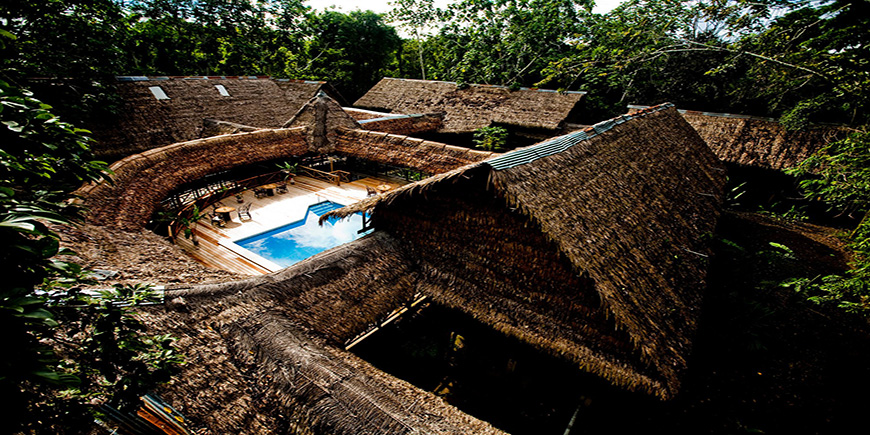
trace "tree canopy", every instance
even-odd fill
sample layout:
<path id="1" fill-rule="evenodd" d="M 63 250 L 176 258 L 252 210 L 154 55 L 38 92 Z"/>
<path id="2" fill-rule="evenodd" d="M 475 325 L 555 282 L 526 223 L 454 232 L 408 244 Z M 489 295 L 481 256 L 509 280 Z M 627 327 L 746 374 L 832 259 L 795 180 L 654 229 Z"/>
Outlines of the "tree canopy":
<path id="1" fill-rule="evenodd" d="M 811 122 L 833 122 L 860 125 L 868 122 L 868 2 L 859 0 L 831 0 L 809 2 L 802 0 L 717 0 L 706 2 L 667 0 L 628 0 L 607 14 L 593 14 L 590 0 L 461 0 L 439 10 L 431 0 L 396 0 L 388 18 L 369 11 L 313 11 L 300 0 L 96 0 L 11 0 L 0 5 L 0 30 L 16 37 L 2 48 L 2 66 L 11 79 L 42 77 L 73 79 L 66 100 L 77 101 L 73 116 L 112 107 L 103 87 L 115 75 L 263 75 L 331 81 L 350 101 L 357 98 L 384 75 L 500 85 L 544 86 L 557 89 L 589 91 L 587 111 L 599 119 L 621 112 L 628 103 L 649 104 L 670 101 L 685 108 L 778 117 L 793 129 Z M 412 38 L 402 41 L 393 25 L 411 34 Z"/>

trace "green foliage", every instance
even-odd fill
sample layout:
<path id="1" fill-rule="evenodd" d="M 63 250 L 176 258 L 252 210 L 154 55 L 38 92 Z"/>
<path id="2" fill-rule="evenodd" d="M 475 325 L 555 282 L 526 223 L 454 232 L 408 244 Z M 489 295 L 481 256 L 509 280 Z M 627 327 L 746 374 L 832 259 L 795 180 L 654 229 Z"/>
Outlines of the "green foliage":
<path id="1" fill-rule="evenodd" d="M 138 397 L 169 380 L 184 359 L 172 346 L 174 339 L 167 335 L 146 336 L 144 324 L 135 316 L 134 306 L 159 301 L 156 294 L 149 285 L 116 285 L 114 289 L 102 291 L 97 294 L 86 294 L 75 288 L 50 293 L 48 304 L 60 325 L 42 339 L 53 348 L 58 358 L 54 371 L 77 381 L 64 383 L 47 390 L 34 384 L 32 414 L 32 420 L 54 423 L 56 434 L 65 432 L 59 425 L 79 424 L 79 428 L 69 428 L 69 432 L 76 433 L 92 418 L 94 402 L 109 404 L 116 407 L 134 409 L 139 404 Z"/>
<path id="2" fill-rule="evenodd" d="M 311 36 L 305 42 L 295 62 L 287 65 L 286 74 L 291 77 L 327 80 L 337 85 L 344 95 L 352 100 L 356 99 L 382 78 L 385 70 L 390 64 L 392 55 L 402 44 L 395 30 L 384 22 L 383 16 L 370 11 L 354 11 L 344 14 L 333 11 L 327 11 L 320 14 L 308 14 L 302 24 L 303 32 Z"/>
<path id="3" fill-rule="evenodd" d="M 507 85 L 513 82 L 531 84 L 541 79 L 540 72 L 550 61 L 562 55 L 568 48 L 567 41 L 575 37 L 580 12 L 591 8 L 591 2 L 579 0 L 464 0 L 452 4 L 444 17 L 447 22 L 436 39 L 438 48 L 432 48 L 434 61 L 431 67 L 432 76 L 444 80 Z"/>
<path id="4" fill-rule="evenodd" d="M 0 35 L 10 36 L 6 43 L 0 44 L 0 79 L 21 84 L 33 77 L 42 78 L 35 82 L 41 89 L 29 85 L 39 94 L 41 99 L 64 109 L 65 119 L 76 123 L 107 118 L 118 104 L 112 90 L 107 88 L 114 76 L 126 73 L 128 55 L 123 54 L 129 42 L 128 22 L 118 2 L 111 0 L 47 0 L 43 1 L 9 0 L 0 3 Z"/>
<path id="5" fill-rule="evenodd" d="M 13 43 L 7 44 L 0 58 L 0 65 L 7 72 L 14 71 L 22 76 L 57 77 L 103 77 L 121 72 L 124 59 L 120 50 L 127 39 L 125 18 L 119 3 L 112 0 L 7 0 L 0 3 L 0 29 L 16 37 Z"/>
<path id="6" fill-rule="evenodd" d="M 297 51 L 300 37 L 298 22 L 307 9 L 299 0 L 263 1 L 253 2 L 241 0 L 208 0 L 204 1 L 182 0 L 174 1 L 141 0 L 128 3 L 131 37 L 133 41 L 127 51 L 133 54 L 137 73 L 152 75 L 202 75 L 283 74 L 285 66 L 282 56 L 269 54 L 279 52 L 281 48 Z"/>
<path id="7" fill-rule="evenodd" d="M 867 217 L 870 210 L 870 133 L 862 131 L 851 134 L 846 138 L 828 145 L 790 172 L 802 178 L 800 185 L 807 197 L 823 201 L 830 205 L 834 212 L 864 217 L 849 237 L 849 247 L 852 252 L 851 269 L 844 275 L 832 275 L 807 279 L 797 279 L 788 281 L 784 284 L 806 295 L 810 301 L 822 304 L 834 304 L 848 311 L 870 316 L 870 221 Z"/>
<path id="8" fill-rule="evenodd" d="M 98 181 L 107 178 L 108 167 L 105 162 L 91 160 L 89 152 L 89 138 L 83 135 L 88 132 L 61 121 L 49 111 L 51 107 L 33 98 L 30 92 L 20 90 L 0 80 L 0 114 L 2 121 L 0 132 L 0 141 L 3 145 L 0 154 L 0 185 L 16 189 L 19 195 L 26 195 L 30 198 L 37 198 L 42 195 L 52 195 L 47 189 L 71 189 L 86 181 Z"/>
<path id="9" fill-rule="evenodd" d="M 746 75 L 752 83 L 744 82 L 739 85 L 750 87 L 743 92 L 760 103 L 766 102 L 771 115 L 782 115 L 787 126 L 800 127 L 811 121 L 845 122 L 861 124 L 868 122 L 867 104 L 870 87 L 870 71 L 867 67 L 870 56 L 866 48 L 870 38 L 866 30 L 870 24 L 870 3 L 864 1 L 837 0 L 810 4 L 796 3 L 789 12 L 775 19 L 767 29 L 742 39 L 734 47 L 742 57 L 752 54 Z"/>
<path id="10" fill-rule="evenodd" d="M 180 361 L 168 337 L 148 337 L 131 310 L 150 293 L 144 288 L 119 288 L 98 298 L 83 295 L 76 287 L 91 280 L 78 264 L 59 260 L 57 256 L 73 254 L 60 248 L 60 238 L 48 224 L 70 224 L 78 217 L 77 208 L 69 205 L 70 192 L 84 181 L 101 180 L 108 176 L 105 163 L 92 160 L 85 132 L 61 121 L 49 112 L 50 108 L 26 92 L 0 81 L 0 173 L 0 272 L 5 277 L 0 289 L 0 323 L 7 352 L 0 362 L 0 395 L 4 425 L 11 432 L 77 433 L 92 421 L 91 404 L 106 402 L 123 405 L 167 378 L 169 371 Z"/>
<path id="11" fill-rule="evenodd" d="M 331 81 L 352 101 L 384 75 L 479 83 L 591 90 L 584 105 L 591 122 L 623 111 L 626 103 L 652 104 L 668 100 L 686 108 L 781 117 L 788 128 L 801 128 L 814 121 L 866 123 L 870 83 L 868 41 L 870 2 L 855 0 L 828 0 L 820 2 L 725 0 L 686 2 L 671 0 L 628 0 L 606 15 L 591 14 L 591 2 L 584 0 L 463 0 L 442 11 L 430 0 L 396 0 L 388 18 L 413 35 L 413 40 L 402 42 L 382 16 L 369 11 L 312 13 L 298 0 L 134 0 L 129 2 L 69 0 L 11 0 L 0 5 L 0 61 L 10 80 L 26 77 L 69 77 L 46 93 L 76 117 L 91 113 L 95 120 L 118 104 L 107 85 L 113 75 L 228 75 L 259 74 Z"/>
<path id="12" fill-rule="evenodd" d="M 404 168 L 399 171 L 399 175 L 403 178 L 408 181 L 419 181 L 424 179 L 428 176 L 424 173 L 413 169 Z"/>
<path id="13" fill-rule="evenodd" d="M 490 126 L 477 129 L 474 133 L 474 142 L 476 147 L 489 151 L 498 151 L 504 148 L 507 142 L 508 132 L 504 127 Z"/>
<path id="14" fill-rule="evenodd" d="M 435 7 L 433 0 L 396 0 L 390 3 L 394 9 L 387 15 L 390 21 L 399 23 L 399 27 L 411 32 L 413 40 L 404 42 L 399 54 L 399 76 L 403 77 L 427 79 L 426 64 L 424 58 L 427 48 L 422 37 L 435 26 L 441 23 L 446 16 L 445 11 Z M 418 64 L 412 69 L 405 69 L 404 66 L 414 63 Z M 407 60 L 403 60 L 406 51 L 409 55 Z"/>
<path id="15" fill-rule="evenodd" d="M 603 116 L 621 113 L 627 103 L 651 104 L 669 101 L 686 108 L 781 117 L 787 126 L 798 129 L 810 122 L 825 121 L 867 123 L 868 59 L 867 47 L 870 4 L 863 1 L 787 2 L 770 1 L 720 0 L 708 2 L 682 2 L 667 0 L 630 0 L 603 16 L 591 14 L 583 17 L 577 37 L 573 38 L 574 49 L 551 61 L 545 70 L 542 84 L 558 84 L 590 91 L 591 113 L 604 111 Z"/>
<path id="16" fill-rule="evenodd" d="M 291 174 L 295 174 L 297 172 L 298 164 L 299 163 L 293 163 L 286 161 L 276 164 L 276 165 L 281 171 L 287 173 Z"/>
<path id="17" fill-rule="evenodd" d="M 803 162 L 788 173 L 801 177 L 800 186 L 808 197 L 826 202 L 836 211 L 843 213 L 866 213 L 870 206 L 870 132 L 856 132 L 842 140 L 831 143 Z"/>
<path id="18" fill-rule="evenodd" d="M 185 215 L 181 218 L 181 222 L 185 238 L 192 239 L 196 245 L 197 242 L 193 228 L 196 223 L 201 220 L 207 216 L 197 205 L 193 205 L 193 207 L 189 213 Z"/>

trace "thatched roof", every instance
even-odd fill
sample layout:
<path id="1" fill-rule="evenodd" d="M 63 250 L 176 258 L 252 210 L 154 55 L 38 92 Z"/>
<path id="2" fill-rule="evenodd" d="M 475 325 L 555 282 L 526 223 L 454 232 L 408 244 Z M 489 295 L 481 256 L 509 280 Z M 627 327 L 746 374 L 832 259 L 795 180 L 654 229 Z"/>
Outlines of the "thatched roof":
<path id="1" fill-rule="evenodd" d="M 698 132 L 720 159 L 726 162 L 767 169 L 782 170 L 794 167 L 829 143 L 844 138 L 848 131 L 844 127 L 827 125 L 816 125 L 797 131 L 787 131 L 776 119 L 742 115 L 681 110 L 681 114 Z M 648 106 L 630 105 L 629 111 L 645 108 Z"/>
<path id="2" fill-rule="evenodd" d="M 383 112 L 367 110 L 350 107 L 342 107 L 346 112 L 357 120 L 360 121 L 370 119 L 384 118 L 385 117 L 396 116 L 395 114 L 391 114 L 387 112 Z"/>
<path id="3" fill-rule="evenodd" d="M 216 132 L 227 130 L 227 134 L 174 144 L 127 156 L 111 165 L 113 183 L 88 184 L 76 193 L 84 197 L 89 208 L 88 221 L 98 225 L 111 225 L 130 230 L 141 229 L 156 210 L 160 201 L 181 185 L 195 181 L 209 174 L 249 164 L 313 153 L 344 155 L 389 165 L 412 168 L 427 174 L 436 174 L 486 159 L 497 154 L 472 150 L 400 135 L 361 130 L 358 122 L 344 111 L 336 101 L 321 91 L 287 120 L 283 129 L 258 129 L 238 124 L 208 120 L 207 125 Z M 418 122 L 426 123 L 429 117 L 416 117 L 405 124 L 394 124 L 397 130 L 413 129 Z M 407 116 L 397 121 L 406 121 Z"/>
<path id="4" fill-rule="evenodd" d="M 353 104 L 358 107 L 401 114 L 411 114 L 445 112 L 443 127 L 439 131 L 443 133 L 466 133 L 495 123 L 525 128 L 559 130 L 585 93 L 579 92 L 560 92 L 524 88 L 514 91 L 502 86 L 470 85 L 463 89 L 453 82 L 384 78 Z"/>
<path id="5" fill-rule="evenodd" d="M 444 113 L 432 113 L 430 114 L 396 115 L 392 115 L 376 118 L 371 118 L 359 121 L 360 125 L 366 130 L 386 132 L 395 134 L 410 135 L 425 133 L 437 132 L 443 125 Z"/>
<path id="6" fill-rule="evenodd" d="M 97 140 L 93 150 L 99 157 L 120 157 L 150 149 L 203 137 L 203 120 L 207 118 L 261 128 L 278 128 L 297 112 L 301 107 L 319 91 L 334 92 L 326 82 L 274 80 L 264 77 L 119 77 L 116 86 L 123 105 L 117 118 L 104 125 L 89 126 Z M 169 99 L 158 100 L 150 88 L 159 88 Z"/>
<path id="7" fill-rule="evenodd" d="M 355 119 L 345 112 L 339 104 L 325 93 L 321 91 L 314 96 L 287 121 L 283 124 L 282 128 L 308 127 L 308 136 L 309 150 L 314 153 L 331 153 L 335 147 L 335 138 L 338 129 L 355 129 L 361 126 Z"/>
<path id="8" fill-rule="evenodd" d="M 82 197 L 88 210 L 86 217 L 89 223 L 130 230 L 138 230 L 144 227 L 163 199 L 181 185 L 199 180 L 207 175 L 245 165 L 305 154 L 308 150 L 306 127 L 290 129 L 265 130 L 206 138 L 174 144 L 129 156 L 112 164 L 112 183 L 104 182 L 85 185 L 75 193 Z"/>
<path id="9" fill-rule="evenodd" d="M 386 374 L 343 349 L 345 342 L 383 319 L 395 309 L 412 300 L 419 287 L 419 276 L 408 258 L 402 255 L 398 243 L 386 234 L 375 234 L 320 254 L 277 273 L 240 281 L 166 291 L 167 310 L 155 309 L 149 313 L 151 326 L 180 337 L 180 345 L 191 360 L 174 382 L 159 393 L 187 416 L 193 426 L 205 426 L 213 433 L 231 433 L 390 434 L 501 434 L 498 430 L 453 408 L 440 398 Z"/>
<path id="10" fill-rule="evenodd" d="M 670 398 L 679 388 L 679 377 L 684 370 L 700 312 L 708 252 L 703 238 L 714 230 L 724 186 L 724 169 L 693 129 L 681 118 L 672 105 L 663 105 L 602 123 L 590 128 L 427 179 L 331 213 L 334 217 L 371 209 L 375 226 L 413 244 L 427 233 L 441 235 L 447 248 L 468 254 L 443 253 L 441 258 L 423 266 L 429 281 L 449 290 L 429 292 L 438 300 L 461 309 L 471 310 L 473 315 L 499 329 L 559 355 L 574 359 L 584 368 L 627 387 Z M 536 306 L 518 295 L 523 285 L 481 280 L 479 275 L 502 262 L 534 255 L 552 265 L 537 274 L 564 275 L 558 258 L 535 253 L 547 244 L 531 237 L 518 252 L 514 240 L 524 226 L 538 230 L 575 273 L 591 280 L 603 311 L 629 339 L 634 354 L 621 345 L 619 333 L 601 335 L 606 323 L 594 316 L 580 325 L 575 318 L 593 303 L 565 304 L 567 295 L 556 296 L 550 307 Z M 526 218 L 527 224 L 488 217 L 474 210 L 455 210 L 456 217 L 436 213 L 445 206 L 425 208 L 427 203 L 448 203 L 459 198 L 460 204 L 480 204 L 486 201 L 483 193 L 469 194 L 488 190 L 503 203 L 502 215 L 510 209 Z M 504 242 L 484 238 L 487 227 L 504 227 Z M 470 221 L 484 220 L 477 233 L 456 236 Z M 466 266 L 450 268 L 438 262 L 458 254 Z M 418 216 L 403 221 L 402 215 L 422 208 L 439 217 Z M 474 243 L 488 244 L 490 255 L 472 253 Z M 451 222 L 452 228 L 438 228 L 438 222 Z M 477 261 L 484 269 L 468 272 Z M 427 223 L 418 231 L 413 227 L 418 221 Z M 427 249 L 419 253 L 426 263 Z M 449 246 L 447 238 L 455 240 L 456 246 Z M 437 245 L 426 245 L 428 250 L 437 250 Z"/>
<path id="11" fill-rule="evenodd" d="M 335 217 L 370 209 L 377 232 L 349 244 L 327 251 L 279 272 L 246 280 L 168 290 L 166 307 L 148 312 L 150 326 L 179 337 L 179 345 L 190 359 L 182 374 L 159 393 L 197 425 L 215 432 L 346 434 L 371 433 L 498 434 L 498 430 L 447 405 L 443 400 L 384 373 L 342 349 L 345 344 L 421 294 L 468 313 L 480 321 L 624 387 L 669 398 L 678 391 L 700 312 L 708 251 L 702 239 L 715 227 L 724 181 L 721 164 L 671 105 L 663 105 L 484 161 L 485 153 L 465 149 L 461 158 L 477 161 L 334 212 Z M 306 152 L 305 128 L 270 130 L 200 140 L 144 153 L 115 164 L 121 192 L 96 198 L 124 198 L 132 204 L 140 203 L 131 187 L 154 189 L 154 179 L 169 185 L 212 168 L 216 150 L 243 159 L 247 153 L 281 154 L 290 138 L 294 152 Z M 384 134 L 337 128 L 336 152 L 415 159 L 413 148 L 431 156 L 440 145 Z M 177 162 L 195 162 L 191 168 Z"/>
<path id="12" fill-rule="evenodd" d="M 334 152 L 337 154 L 395 166 L 412 168 L 427 174 L 437 174 L 448 171 L 498 155 L 498 153 L 479 151 L 411 137 L 359 129 L 352 130 L 344 129 L 338 132 L 336 139 L 336 146 Z"/>
<path id="13" fill-rule="evenodd" d="M 207 118 L 203 120 L 203 125 L 201 135 L 204 137 L 210 137 L 228 134 L 233 134 L 245 132 L 250 132 L 262 129 L 260 128 L 226 121 L 216 120 Z"/>

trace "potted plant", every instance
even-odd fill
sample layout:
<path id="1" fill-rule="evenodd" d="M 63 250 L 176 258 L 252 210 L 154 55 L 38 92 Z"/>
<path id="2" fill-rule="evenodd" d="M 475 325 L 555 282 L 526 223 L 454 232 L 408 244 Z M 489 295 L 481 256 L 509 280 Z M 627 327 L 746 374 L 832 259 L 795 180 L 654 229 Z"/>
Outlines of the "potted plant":
<path id="1" fill-rule="evenodd" d="M 285 161 L 276 165 L 280 168 L 280 172 L 284 175 L 284 180 L 286 183 L 289 179 L 290 185 L 295 184 L 295 180 L 294 180 L 297 170 L 298 163 L 290 163 Z"/>
<path id="2" fill-rule="evenodd" d="M 193 230 L 193 226 L 200 220 L 206 216 L 198 207 L 199 206 L 194 205 L 190 216 L 184 217 L 180 220 L 183 226 L 183 233 L 186 238 L 191 240 L 195 247 L 199 245 L 196 233 Z"/>

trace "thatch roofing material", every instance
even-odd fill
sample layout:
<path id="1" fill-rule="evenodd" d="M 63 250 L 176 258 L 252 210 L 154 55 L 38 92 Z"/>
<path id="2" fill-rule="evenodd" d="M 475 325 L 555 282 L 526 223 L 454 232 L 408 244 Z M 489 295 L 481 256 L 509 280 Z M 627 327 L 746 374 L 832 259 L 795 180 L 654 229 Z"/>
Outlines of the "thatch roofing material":
<path id="1" fill-rule="evenodd" d="M 322 154 L 333 152 L 335 147 L 335 138 L 339 129 L 355 129 L 360 127 L 359 123 L 342 109 L 338 103 L 323 92 L 319 92 L 313 97 L 291 118 L 283 124 L 283 128 L 308 127 L 308 135 L 309 151 Z"/>
<path id="2" fill-rule="evenodd" d="M 308 150 L 305 127 L 292 129 L 266 130 L 215 137 L 179 143 L 129 156 L 111 165 L 114 184 L 103 183 L 86 185 L 76 193 L 84 198 L 89 211 L 87 215 L 88 222 L 99 225 L 111 225 L 117 228 L 135 230 L 142 228 L 157 208 L 160 201 L 180 185 L 198 180 L 209 174 L 239 166 L 292 156 L 305 154 Z"/>
<path id="3" fill-rule="evenodd" d="M 383 112 L 367 110 L 350 107 L 343 107 L 344 110 L 355 119 L 359 121 L 396 116 L 401 116 L 399 115 L 391 114 L 387 112 Z"/>
<path id="4" fill-rule="evenodd" d="M 89 125 L 97 141 L 93 149 L 98 156 L 119 157 L 179 142 L 192 140 L 202 137 L 203 118 L 209 118 L 261 128 L 278 128 L 319 91 L 328 88 L 324 82 L 279 82 L 266 78 L 200 78 L 196 79 L 186 78 L 173 78 L 130 81 L 119 81 L 116 86 L 123 103 L 118 119 L 114 119 L 105 125 Z M 169 100 L 157 100 L 148 88 L 158 85 L 168 96 Z M 231 96 L 221 96 L 215 85 L 222 85 Z"/>
<path id="5" fill-rule="evenodd" d="M 394 134 L 411 135 L 434 132 L 438 130 L 443 124 L 443 113 L 438 113 L 434 114 L 395 115 L 377 118 L 368 119 L 360 121 L 360 124 L 365 130 L 386 132 Z"/>
<path id="6" fill-rule="evenodd" d="M 572 263 L 578 273 L 587 273 L 594 283 L 605 309 L 628 334 L 642 355 L 642 361 L 655 367 L 657 379 L 640 386 L 635 375 L 618 382 L 668 398 L 678 390 L 680 373 L 684 370 L 700 311 L 708 251 L 703 236 L 714 232 L 724 188 L 724 169 L 697 134 L 669 104 L 640 112 L 631 117 L 602 123 L 583 131 L 583 138 L 566 147 L 549 142 L 448 172 L 330 213 L 334 216 L 345 216 L 353 212 L 372 209 L 375 218 L 405 201 L 424 201 L 434 187 L 472 177 L 487 177 L 496 192 L 532 221 Z M 553 340 L 541 345 L 562 354 L 570 347 Z M 574 346 L 575 358 L 586 359 L 580 347 Z M 616 378 L 618 371 L 608 372 Z"/>
<path id="7" fill-rule="evenodd" d="M 537 160 L 532 163 L 492 173 L 492 182 L 514 203 L 532 218 L 579 270 L 586 271 L 594 281 L 606 307 L 665 378 L 672 393 L 679 386 L 679 373 L 684 369 L 700 312 L 708 251 L 703 237 L 714 232 L 722 198 L 725 178 L 721 163 L 704 145 L 693 129 L 672 109 L 642 114 L 640 118 L 617 126 L 561 153 Z M 571 189 L 564 189 L 564 182 L 571 182 Z"/>
<path id="8" fill-rule="evenodd" d="M 210 418 L 209 427 L 213 433 L 233 433 L 245 426 L 248 420 L 272 422 L 273 427 L 253 427 L 252 433 L 381 434 L 460 434 L 464 433 L 501 434 L 498 430 L 457 410 L 439 398 L 382 372 L 342 349 L 342 342 L 360 333 L 412 299 L 417 290 L 417 274 L 408 258 L 403 255 L 397 242 L 384 233 L 377 233 L 318 255 L 277 273 L 240 281 L 167 291 L 173 311 L 152 315 L 158 318 L 152 323 L 166 331 L 187 335 L 197 330 L 219 333 L 219 340 L 187 342 L 192 347 L 183 351 L 194 356 L 224 353 L 233 364 L 220 370 L 230 376 L 209 377 L 211 363 L 206 360 L 186 366 L 177 383 L 166 387 L 162 393 L 190 417 Z M 224 404 L 210 400 L 213 393 L 203 394 L 205 390 L 223 396 L 240 395 L 246 402 L 242 408 L 222 415 Z M 211 385 L 201 384 L 208 377 Z"/>
<path id="9" fill-rule="evenodd" d="M 600 299 L 591 281 L 578 275 L 556 245 L 539 231 L 535 231 L 526 216 L 510 209 L 504 200 L 487 189 L 489 168 L 480 165 L 447 182 L 429 185 L 425 191 L 426 202 L 398 196 L 388 207 L 378 207 L 373 217 L 375 227 L 407 243 L 409 255 L 419 262 L 422 276 L 421 292 L 437 302 L 465 312 L 497 330 L 554 355 L 572 360 L 582 369 L 629 388 L 653 392 L 665 390 L 661 380 L 642 362 L 627 333 L 617 330 L 614 323 L 600 307 Z"/>
<path id="10" fill-rule="evenodd" d="M 207 119 L 203 119 L 202 134 L 203 137 L 210 137 L 228 134 L 233 134 L 245 132 L 250 132 L 262 129 L 261 128 L 224 121 L 211 119 L 205 118 Z"/>
<path id="11" fill-rule="evenodd" d="M 311 152 L 340 154 L 396 166 L 410 167 L 428 174 L 439 173 L 488 158 L 495 154 L 402 136 L 366 131 L 331 98 L 322 93 L 313 98 L 285 123 L 292 128 L 275 130 L 265 129 L 244 133 L 225 135 L 179 143 L 129 156 L 113 164 L 115 185 L 104 183 L 83 187 L 78 194 L 86 197 L 87 205 L 91 210 L 88 216 L 89 222 L 98 225 L 111 225 L 130 230 L 138 229 L 145 225 L 162 199 L 180 185 L 198 180 L 206 175 L 239 166 L 292 156 L 300 156 Z M 217 131 L 224 129 L 249 130 L 254 127 L 215 121 L 208 123 Z"/>
<path id="12" fill-rule="evenodd" d="M 498 153 L 478 151 L 410 137 L 363 130 L 350 130 L 344 129 L 337 133 L 335 152 L 339 154 L 390 165 L 412 168 L 428 174 L 437 174 L 476 162 L 482 161 L 493 156 Z"/>
<path id="13" fill-rule="evenodd" d="M 679 110 L 682 115 L 698 132 L 717 156 L 725 162 L 766 169 L 782 170 L 794 167 L 829 143 L 844 138 L 848 130 L 842 126 L 816 125 L 797 131 L 788 131 L 775 119 L 732 114 Z M 634 110 L 646 107 L 633 105 L 628 108 Z"/>
<path id="14" fill-rule="evenodd" d="M 301 80 L 287 79 L 272 79 L 284 93 L 285 97 L 288 101 L 303 102 L 319 91 L 324 92 L 343 106 L 347 106 L 348 104 L 344 97 L 328 82 L 322 81 Z"/>
<path id="15" fill-rule="evenodd" d="M 448 82 L 390 78 L 384 78 L 354 104 L 359 107 L 405 114 L 445 112 L 444 123 L 440 133 L 466 133 L 495 123 L 527 128 L 558 130 L 585 93 L 577 92 L 560 93 L 552 91 L 523 88 L 515 91 L 499 86 L 471 85 L 461 90 L 456 83 Z"/>

